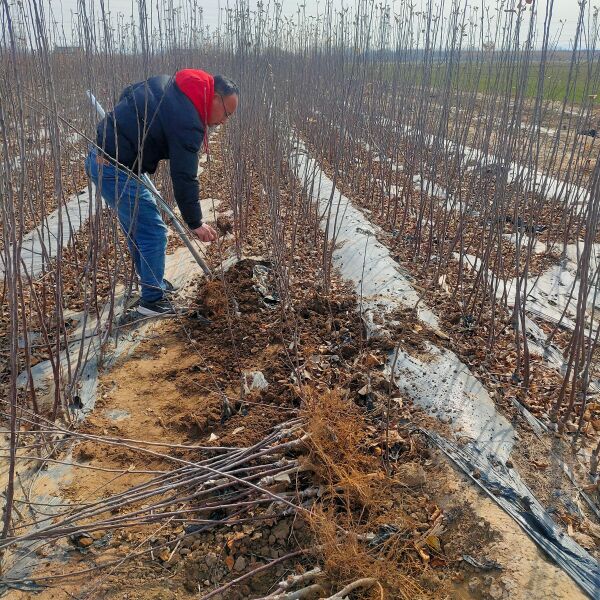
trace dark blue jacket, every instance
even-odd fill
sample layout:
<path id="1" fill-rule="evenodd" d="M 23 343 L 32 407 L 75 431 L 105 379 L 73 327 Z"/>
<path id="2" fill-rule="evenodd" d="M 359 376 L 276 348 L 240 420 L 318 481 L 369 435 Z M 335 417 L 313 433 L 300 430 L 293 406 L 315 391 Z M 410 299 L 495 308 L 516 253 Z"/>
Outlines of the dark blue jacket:
<path id="1" fill-rule="evenodd" d="M 178 87 L 173 77 L 162 75 L 129 86 L 125 89 L 113 111 L 107 115 L 97 126 L 97 143 L 106 154 L 137 173 L 154 173 L 160 160 L 169 159 L 175 198 L 183 218 L 190 228 L 195 229 L 203 223 L 199 201 L 198 164 L 198 154 L 203 144 L 205 129 L 197 111 L 191 101 Z"/>

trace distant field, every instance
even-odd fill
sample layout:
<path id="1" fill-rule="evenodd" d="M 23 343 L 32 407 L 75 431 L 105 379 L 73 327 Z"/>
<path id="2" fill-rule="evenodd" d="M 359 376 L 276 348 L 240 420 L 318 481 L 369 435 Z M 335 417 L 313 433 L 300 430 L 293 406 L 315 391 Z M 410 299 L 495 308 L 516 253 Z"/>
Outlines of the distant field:
<path id="1" fill-rule="evenodd" d="M 513 64 L 477 63 L 469 61 L 454 65 L 451 76 L 453 88 L 468 91 L 476 90 L 483 93 L 497 92 L 504 95 L 509 91 L 513 96 L 524 81 L 526 97 L 534 98 L 538 91 L 541 66 L 540 62 L 530 64 L 525 74 Z M 600 94 L 600 74 L 598 70 L 598 63 L 581 62 L 574 66 L 570 81 L 569 78 L 570 64 L 564 61 L 545 63 L 543 94 L 545 100 L 561 101 L 566 97 L 578 104 L 584 102 L 589 95 Z M 432 87 L 444 87 L 448 77 L 448 66 L 446 62 L 438 62 L 433 64 L 430 75 Z M 425 76 L 423 63 L 389 64 L 386 76 L 393 77 L 393 69 L 401 68 L 413 72 L 416 82 L 420 84 Z M 404 79 L 411 76 L 405 72 L 400 79 Z"/>

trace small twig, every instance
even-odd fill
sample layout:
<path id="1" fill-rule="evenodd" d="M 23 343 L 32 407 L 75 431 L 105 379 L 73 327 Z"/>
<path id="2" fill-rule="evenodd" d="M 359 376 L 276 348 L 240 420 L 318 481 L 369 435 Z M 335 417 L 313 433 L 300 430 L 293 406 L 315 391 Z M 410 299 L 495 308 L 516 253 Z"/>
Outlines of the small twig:
<path id="1" fill-rule="evenodd" d="M 267 596 L 256 600 L 279 600 L 284 599 L 288 600 L 289 596 L 288 591 L 293 587 L 309 583 L 322 573 L 321 567 L 315 567 L 315 568 L 300 574 L 289 576 L 278 584 L 276 590 Z M 314 586 L 309 586 L 298 591 L 308 590 Z"/>
<path id="2" fill-rule="evenodd" d="M 379 585 L 381 597 L 383 598 L 383 589 L 381 585 L 375 578 L 361 578 L 349 584 L 341 590 L 332 596 L 329 597 L 325 600 L 342 600 L 349 594 L 353 591 L 360 588 L 364 588 L 369 589 L 375 585 Z"/>
<path id="3" fill-rule="evenodd" d="M 283 592 L 275 596 L 269 596 L 268 600 L 301 600 L 308 598 L 320 597 L 326 592 L 320 584 L 313 584 L 311 585 L 293 592 Z"/>

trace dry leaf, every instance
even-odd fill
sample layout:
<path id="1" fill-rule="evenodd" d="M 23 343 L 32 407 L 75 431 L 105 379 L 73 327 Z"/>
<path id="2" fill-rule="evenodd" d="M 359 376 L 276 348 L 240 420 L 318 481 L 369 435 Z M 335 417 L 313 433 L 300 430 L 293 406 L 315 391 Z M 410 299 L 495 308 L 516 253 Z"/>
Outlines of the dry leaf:
<path id="1" fill-rule="evenodd" d="M 430 548 L 434 551 L 441 554 L 442 550 L 440 541 L 438 537 L 434 535 L 429 535 L 425 540 L 427 545 Z"/>
<path id="2" fill-rule="evenodd" d="M 165 548 L 161 549 L 157 556 L 158 556 L 158 558 L 164 562 L 168 562 L 170 557 L 170 552 L 168 548 Z"/>
<path id="3" fill-rule="evenodd" d="M 367 354 L 364 360 L 365 365 L 368 367 L 380 366 L 382 363 L 380 359 L 372 353 L 368 353 L 370 354 Z"/>
<path id="4" fill-rule="evenodd" d="M 226 543 L 227 548 L 230 550 L 232 549 L 236 541 L 245 537 L 247 535 L 246 534 L 242 532 L 238 532 L 232 536 Z"/>

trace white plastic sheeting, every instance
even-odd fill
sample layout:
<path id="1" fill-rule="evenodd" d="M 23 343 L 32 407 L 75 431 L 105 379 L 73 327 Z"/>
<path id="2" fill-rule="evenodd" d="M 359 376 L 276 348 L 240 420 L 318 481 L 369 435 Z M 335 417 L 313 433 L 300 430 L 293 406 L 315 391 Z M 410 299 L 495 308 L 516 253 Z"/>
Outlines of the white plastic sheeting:
<path id="1" fill-rule="evenodd" d="M 459 155 L 463 166 L 471 170 L 475 170 L 483 166 L 497 164 L 507 169 L 507 180 L 509 184 L 518 181 L 522 182 L 527 191 L 539 193 L 548 200 L 564 201 L 570 205 L 585 205 L 589 200 L 589 190 L 570 182 L 557 179 L 545 173 L 531 169 L 522 164 L 514 162 L 505 165 L 501 159 L 491 154 L 487 154 L 483 151 L 466 145 L 459 145 L 448 139 L 431 134 L 427 134 L 419 130 L 407 125 L 396 124 L 394 129 L 414 137 L 419 135 L 426 145 L 431 146 L 438 144 L 448 153 L 455 153 Z"/>
<path id="2" fill-rule="evenodd" d="M 387 247 L 377 241 L 378 227 L 370 223 L 361 211 L 352 205 L 351 201 L 339 191 L 334 190 L 333 183 L 320 169 L 316 161 L 308 157 L 301 143 L 290 160 L 299 177 L 311 191 L 313 197 L 318 203 L 319 210 L 329 228 L 330 239 L 336 240 L 333 255 L 333 263 L 345 277 L 357 282 L 357 292 L 361 298 L 363 315 L 367 322 L 372 323 L 374 314 L 389 313 L 401 307 L 411 309 L 416 307 L 418 317 L 432 328 L 439 329 L 438 317 L 420 301 L 420 297 L 398 265 L 392 258 Z"/>
<path id="3" fill-rule="evenodd" d="M 77 381 L 73 396 L 78 394 L 82 407 L 74 413 L 81 418 L 93 409 L 96 399 L 96 394 L 99 363 L 107 367 L 125 353 L 132 352 L 144 338 L 145 332 L 155 324 L 156 320 L 137 328 L 132 332 L 121 330 L 117 343 L 111 348 L 107 348 L 105 338 L 110 307 L 107 302 L 102 311 L 99 319 L 94 315 L 88 315 L 86 320 L 83 313 L 74 313 L 68 316 L 79 322 L 69 337 L 70 341 L 67 349 L 62 351 L 57 365 L 61 387 L 64 387 L 69 379 Z M 165 276 L 177 286 L 181 287 L 193 276 L 201 274 L 201 269 L 186 248 L 179 248 L 174 252 L 166 257 Z M 38 401 L 42 406 L 53 402 L 55 391 L 55 380 L 51 361 L 47 360 L 37 364 L 30 370 Z M 114 314 L 117 315 L 122 311 L 124 303 L 124 289 L 121 285 L 116 291 Z M 17 385 L 24 390 L 29 384 L 29 374 L 23 371 L 18 378 Z M 82 364 L 80 373 L 74 373 L 81 352 Z"/>
<path id="4" fill-rule="evenodd" d="M 462 436 L 470 439 L 502 462 L 506 462 L 514 445 L 515 433 L 510 423 L 498 413 L 494 403 L 481 383 L 458 358 L 454 353 L 426 343 L 427 358 L 414 356 L 400 350 L 394 363 L 395 369 L 395 382 L 399 390 L 445 422 L 451 424 Z"/>
<path id="5" fill-rule="evenodd" d="M 68 318 L 78 323 L 70 335 L 68 348 L 61 352 L 57 367 L 60 372 L 61 385 L 65 386 L 68 379 L 77 381 L 76 392 L 80 399 L 82 408 L 80 414 L 82 416 L 93 408 L 95 403 L 99 360 L 103 360 L 105 366 L 109 365 L 125 352 L 131 352 L 143 338 L 143 333 L 149 326 L 138 327 L 133 334 L 126 333 L 120 337 L 118 344 L 110 351 L 103 347 L 110 307 L 108 302 L 103 308 L 99 318 L 92 313 L 86 316 L 82 312 L 68 314 Z M 200 273 L 199 266 L 186 248 L 178 248 L 175 252 L 166 256 L 165 276 L 178 287 L 184 286 L 191 277 Z M 36 365 L 30 370 L 39 404 L 52 403 L 55 392 L 55 387 L 52 363 L 47 360 Z M 222 213 L 217 210 L 218 200 L 208 198 L 200 202 L 204 216 L 215 218 Z M 118 315 L 122 311 L 125 299 L 123 286 L 119 286 L 115 291 L 115 299 L 114 314 Z M 24 388 L 29 384 L 29 377 L 26 371 L 19 375 L 18 382 L 19 387 Z M 81 372 L 74 373 L 78 361 L 82 363 Z"/>
<path id="6" fill-rule="evenodd" d="M 24 236 L 20 252 L 20 269 L 34 279 L 48 266 L 50 260 L 56 257 L 59 249 L 68 245 L 94 209 L 92 200 L 95 195 L 95 190 L 92 186 L 91 196 L 88 189 L 74 195 L 63 205 L 47 216 L 43 223 Z M 0 257 L 0 279 L 4 278 L 6 271 L 6 252 L 1 252 Z"/>
<path id="7" fill-rule="evenodd" d="M 521 294 L 525 301 L 525 309 L 529 314 L 537 316 L 553 323 L 560 323 L 565 328 L 573 330 L 575 326 L 574 318 L 576 317 L 580 283 L 579 264 L 583 243 L 567 245 L 564 258 L 544 271 L 538 276 L 532 276 L 528 279 L 526 294 L 523 290 Z M 590 281 L 595 283 L 588 291 L 586 306 L 586 313 L 590 320 L 594 319 L 594 329 L 596 329 L 600 307 L 600 293 L 598 289 L 598 274 L 600 270 L 600 244 L 594 244 L 590 258 L 589 273 Z M 517 292 L 516 279 L 504 280 L 494 275 L 491 270 L 485 274 L 492 286 L 498 299 L 505 299 L 509 307 L 514 306 Z M 465 255 L 466 263 L 476 271 L 482 268 L 480 260 L 473 255 Z M 455 253 L 455 258 L 460 258 Z"/>
<path id="8" fill-rule="evenodd" d="M 300 143 L 289 160 L 300 180 L 310 192 L 323 217 L 321 227 L 335 233 L 336 246 L 333 255 L 333 264 L 344 278 L 352 282 L 361 301 L 361 312 L 374 335 L 386 329 L 386 322 L 390 313 L 400 308 L 415 309 L 419 319 L 434 330 L 439 330 L 439 319 L 425 304 L 384 245 L 374 238 L 379 231 L 358 208 L 354 207 L 349 199 L 334 188 L 333 183 L 321 169 L 316 161 L 308 156 L 304 144 Z M 514 442 L 514 431 L 506 419 L 498 413 L 486 390 L 465 365 L 452 352 L 429 345 L 427 355 L 413 356 L 400 352 L 395 363 L 395 380 L 414 402 L 422 406 L 432 415 L 442 417 L 463 435 L 469 437 L 483 449 L 507 457 Z M 391 356 L 387 368 L 395 362 Z"/>
<path id="9" fill-rule="evenodd" d="M 581 250 L 581 244 L 570 244 L 566 249 L 566 259 L 551 267 L 540 277 L 532 278 L 528 285 L 526 309 L 533 316 L 537 316 L 570 329 L 574 329 L 575 323 L 568 315 L 575 316 L 575 310 L 579 288 L 577 277 L 577 264 Z M 530 343 L 530 350 L 543 358 L 550 365 L 564 373 L 566 367 L 563 355 L 556 347 L 547 344 L 547 334 L 529 318 L 525 318 L 526 334 Z M 457 207 L 457 201 L 450 197 L 446 190 L 434 182 L 422 178 L 418 174 L 413 177 L 414 189 L 421 191 L 439 201 L 445 202 L 447 211 L 454 211 Z M 509 308 L 514 306 L 516 290 L 515 280 L 504 281 L 489 274 L 489 278 L 497 298 L 501 301 L 506 301 Z M 490 164 L 495 158 L 473 148 L 464 146 L 463 150 L 482 164 Z M 504 239 L 524 248 L 530 243 L 529 236 L 520 233 L 504 234 Z M 600 269 L 600 245 L 594 247 L 590 269 L 590 277 Z M 589 292 L 588 309 L 600 307 L 600 298 L 595 287 Z M 540 254 L 551 250 L 546 243 L 535 240 L 532 246 L 533 254 Z M 465 255 L 466 263 L 475 269 L 480 268 L 480 260 L 473 256 Z M 443 138 L 442 143 L 447 150 L 453 151 L 459 148 L 455 144 Z M 396 196 L 402 193 L 402 186 L 391 185 L 389 194 Z M 376 148 L 367 142 L 359 141 L 367 152 L 377 152 Z M 558 189 L 562 182 L 550 178 L 550 188 Z M 516 162 L 508 175 L 509 181 L 514 180 L 517 167 Z M 425 142 L 430 145 L 438 138 L 432 135 L 425 135 Z M 414 131 L 409 127 L 390 124 L 398 129 L 408 132 Z M 402 166 L 392 164 L 392 170 L 402 170 Z M 375 155 L 376 163 L 383 160 L 381 156 Z M 536 173 L 536 178 L 548 178 L 540 173 Z M 580 196 L 584 191 L 578 188 L 575 192 Z"/>

